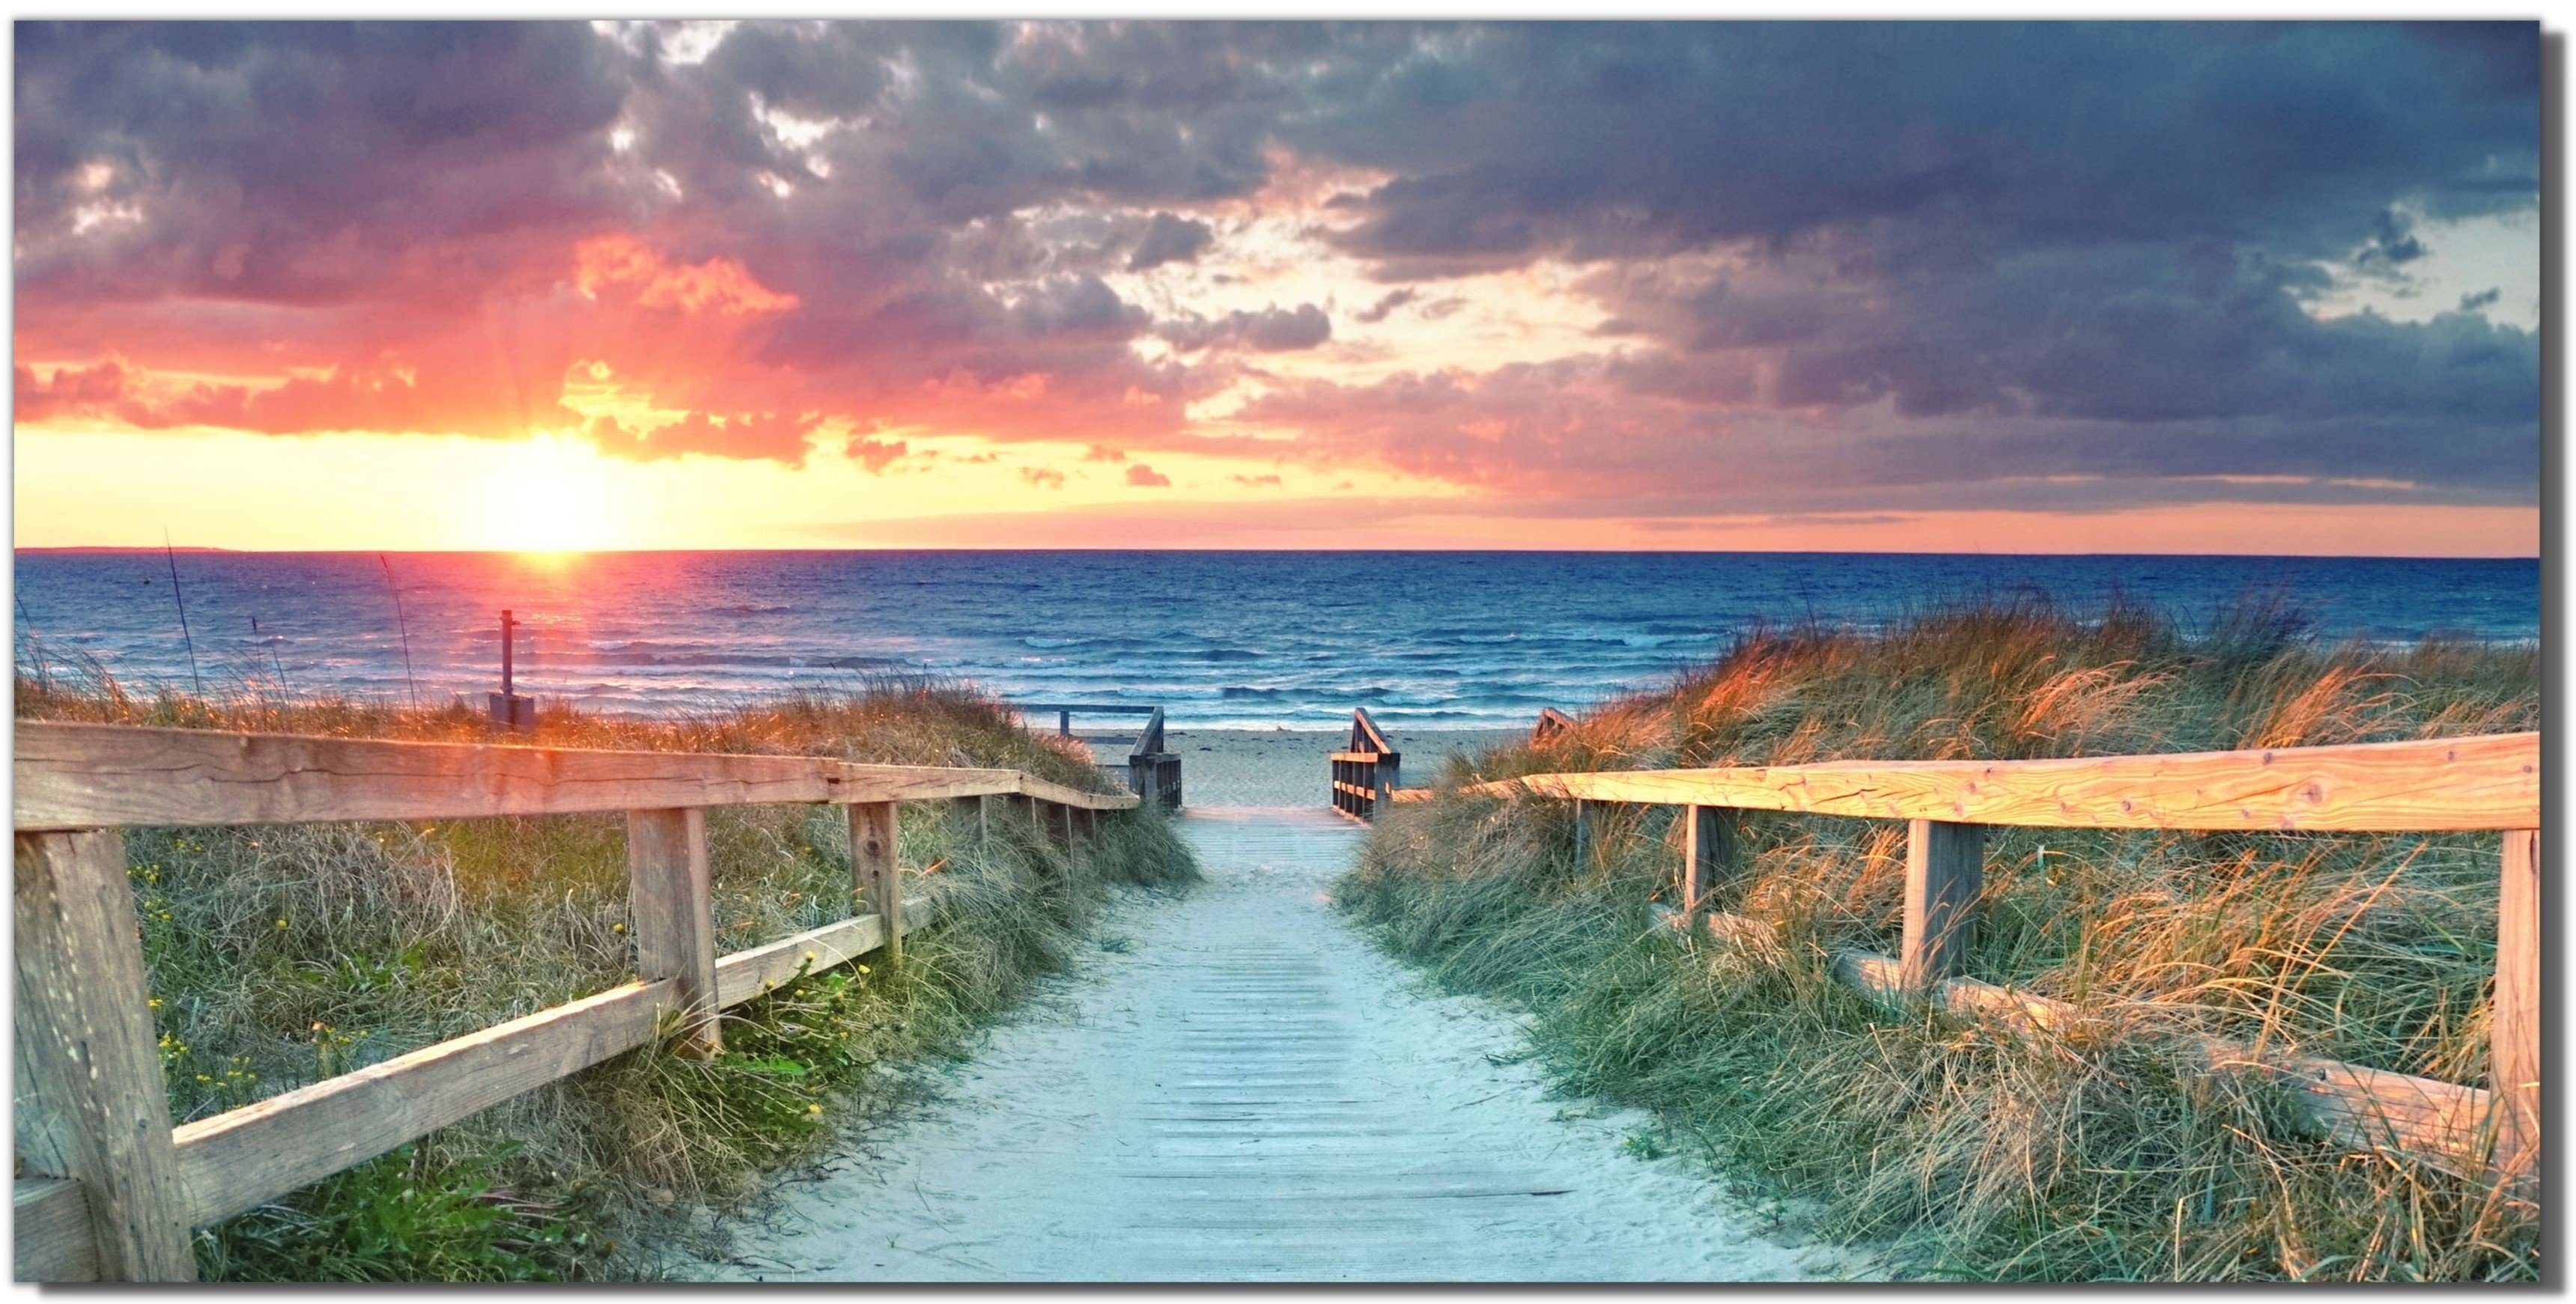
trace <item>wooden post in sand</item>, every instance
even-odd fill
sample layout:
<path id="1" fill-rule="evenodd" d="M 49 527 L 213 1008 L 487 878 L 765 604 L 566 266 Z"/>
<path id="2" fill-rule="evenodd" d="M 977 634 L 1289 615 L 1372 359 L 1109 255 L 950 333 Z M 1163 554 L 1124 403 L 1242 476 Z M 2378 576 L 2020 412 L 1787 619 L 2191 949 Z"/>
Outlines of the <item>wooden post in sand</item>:
<path id="1" fill-rule="evenodd" d="M 903 958 L 903 927 L 898 845 L 897 805 L 893 801 L 852 804 L 848 809 L 854 890 L 860 911 L 880 917 L 887 962 L 900 965 Z"/>
<path id="2" fill-rule="evenodd" d="M 1900 974 L 1901 987 L 1911 993 L 1923 993 L 1942 980 L 1960 974 L 1975 938 L 1977 901 L 1982 889 L 1983 826 L 1920 819 L 1910 821 L 1904 904 L 1904 922 Z"/>
<path id="3" fill-rule="evenodd" d="M 1711 900 L 1736 875 L 1738 858 L 1738 823 L 1736 811 L 1719 806 L 1689 805 L 1683 811 L 1682 909 L 1690 911 Z"/>
<path id="4" fill-rule="evenodd" d="M 191 1237 L 148 998 L 144 966 L 121 834 L 112 830 L 15 836 L 15 1134 L 22 1208 L 37 1177 L 69 1179 L 87 1206 L 88 1227 L 63 1227 L 70 1252 L 31 1255 L 27 1220 L 18 1222 L 20 1279 L 31 1261 L 80 1261 L 104 1280 L 175 1282 L 196 1280 Z M 77 1252 L 83 1237 L 95 1246 L 88 1255 Z"/>
<path id="5" fill-rule="evenodd" d="M 2514 1192 L 2537 1198 L 2541 1136 L 2542 1021 L 2540 848 L 2538 830 L 2517 830 L 2504 833 L 2496 963 L 2491 1018 L 2490 1097 L 2496 1120 L 2492 1167 L 2499 1182 Z"/>
<path id="6" fill-rule="evenodd" d="M 710 1057 L 720 1049 L 710 885 L 704 810 L 697 808 L 633 810 L 627 816 L 631 901 L 638 974 L 643 980 L 674 979 L 689 1020 L 677 1043 L 683 1053 Z"/>

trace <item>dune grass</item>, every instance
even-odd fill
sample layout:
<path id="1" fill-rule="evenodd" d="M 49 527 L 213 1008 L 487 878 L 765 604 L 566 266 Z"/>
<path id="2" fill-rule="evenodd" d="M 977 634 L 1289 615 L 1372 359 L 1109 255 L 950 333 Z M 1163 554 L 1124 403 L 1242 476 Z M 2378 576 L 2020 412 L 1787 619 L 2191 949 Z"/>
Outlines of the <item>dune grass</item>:
<path id="1" fill-rule="evenodd" d="M 1071 855 L 995 804 L 993 838 L 980 840 L 933 802 L 901 807 L 901 862 L 939 903 L 932 922 L 916 922 L 900 970 L 872 961 L 813 976 L 727 1013 L 724 1055 L 705 1062 L 646 1048 L 540 1090 L 198 1235 L 205 1277 L 256 1280 L 578 1279 L 653 1276 L 683 1251 L 721 1249 L 721 1211 L 756 1193 L 760 1176 L 915 1093 L 898 1066 L 946 1055 L 1075 952 L 1105 885 L 1181 886 L 1198 872 L 1167 820 L 1151 812 L 1102 819 L 1098 844 Z M 611 815 L 231 829 L 136 829 L 126 836 L 174 1119 L 194 1119 L 632 979 L 622 819 Z M 1108 787 L 1088 760 L 1017 728 L 1006 707 L 965 690 L 891 682 L 866 693 L 664 721 L 554 714 L 532 741 L 543 745 L 826 755 L 869 762 L 1016 767 L 1080 789 Z M 762 806 L 710 810 L 709 838 L 719 950 L 742 949 L 851 914 L 846 818 L 839 808 Z M 462 706 L 419 713 L 345 699 L 288 699 L 247 686 L 225 701 L 127 690 L 94 670 L 73 680 L 56 664 L 43 685 L 18 679 L 19 717 L 413 739 L 487 740 L 478 714 Z"/>
<path id="2" fill-rule="evenodd" d="M 1567 1086 L 1657 1110 L 1674 1146 L 1693 1148 L 1752 1190 L 1789 1198 L 1819 1234 L 1879 1242 L 1909 1275 L 2019 1279 L 2531 1280 L 2540 1272 L 2537 1210 L 2404 1155 L 2346 1153 L 2306 1139 L 2275 1088 L 2204 1072 L 2185 1045 L 2196 1034 L 2483 1085 L 2499 857 L 2493 836 L 2339 836 L 1991 830 L 1972 974 L 2119 1014 L 2120 1036 L 2087 1029 L 2032 1040 L 1942 1012 L 1882 1008 L 1831 979 L 1825 954 L 1846 945 L 1893 953 L 1900 928 L 1902 824 L 1750 813 L 1728 908 L 1778 925 L 1781 945 L 1756 949 L 1686 938 L 1651 919 L 1678 892 L 1672 812 L 1609 807 L 1595 860 L 1576 863 L 1567 804 L 1461 796 L 1464 782 L 1537 772 L 1860 759 L 2049 757 L 2391 740 L 2538 728 L 2537 651 L 2444 641 L 2397 649 L 2316 644 L 2293 611 L 2252 606 L 2195 631 L 2133 606 L 2077 615 L 2024 603 L 1925 613 L 1873 634 L 1813 628 L 1756 633 L 1668 689 L 1608 704 L 1544 745 L 1514 745 L 1452 763 L 1433 800 L 1385 816 L 1337 898 L 1392 949 L 1455 988 L 1497 995 L 1532 1010 L 1535 1042 Z"/>

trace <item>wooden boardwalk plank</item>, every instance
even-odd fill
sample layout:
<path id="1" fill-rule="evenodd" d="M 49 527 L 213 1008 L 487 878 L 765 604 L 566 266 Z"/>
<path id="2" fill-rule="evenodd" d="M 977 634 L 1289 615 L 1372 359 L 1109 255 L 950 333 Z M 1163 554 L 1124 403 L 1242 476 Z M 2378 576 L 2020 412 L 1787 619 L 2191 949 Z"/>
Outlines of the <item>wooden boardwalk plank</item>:
<path id="1" fill-rule="evenodd" d="M 1799 1276 L 1794 1253 L 1731 1221 L 1707 1186 L 1642 1165 L 1622 1152 L 1620 1124 L 1551 1121 L 1562 1108 L 1530 1065 L 1498 1065 L 1519 1037 L 1510 1021 L 1435 1003 L 1334 913 L 1325 897 L 1366 831 L 1320 808 L 1309 812 L 1193 811 L 1179 822 L 1211 878 L 1182 899 L 1135 900 L 1108 923 L 1128 944 L 996 1033 L 954 1079 L 957 1096 L 822 1182 L 783 1187 L 791 1209 L 751 1235 L 723 1274 L 823 1280 L 1131 1281 L 1716 1279 Z"/>

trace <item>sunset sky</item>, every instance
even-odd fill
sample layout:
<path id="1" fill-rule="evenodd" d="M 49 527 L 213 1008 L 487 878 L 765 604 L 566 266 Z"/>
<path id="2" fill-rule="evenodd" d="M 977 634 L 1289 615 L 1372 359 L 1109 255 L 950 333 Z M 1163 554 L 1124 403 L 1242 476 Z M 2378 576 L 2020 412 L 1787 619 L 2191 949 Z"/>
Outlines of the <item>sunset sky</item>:
<path id="1" fill-rule="evenodd" d="M 178 543 L 241 548 L 944 547 L 1563 547 L 2533 555 L 2539 538 L 2539 48 L 2535 25 L 936 25 L 798 24 L 19 25 L 16 30 L 15 542 L 27 546 Z"/>

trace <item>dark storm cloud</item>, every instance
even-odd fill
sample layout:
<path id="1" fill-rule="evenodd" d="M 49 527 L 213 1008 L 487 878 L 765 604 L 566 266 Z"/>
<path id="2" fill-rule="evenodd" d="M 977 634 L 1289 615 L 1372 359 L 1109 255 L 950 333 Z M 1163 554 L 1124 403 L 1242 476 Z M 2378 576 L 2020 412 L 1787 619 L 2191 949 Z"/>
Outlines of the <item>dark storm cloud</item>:
<path id="1" fill-rule="evenodd" d="M 1394 280 L 1493 269 L 1545 256 L 1597 262 L 1612 333 L 1651 345 L 1615 378 L 1639 392 L 1733 404 L 1890 410 L 1893 421 L 1962 415 L 2136 423 L 2141 462 L 2176 465 L 2249 456 L 2224 422 L 2270 422 L 2254 443 L 2311 470 L 2387 472 L 2405 446 L 2362 437 L 2354 423 L 2407 419 L 2444 454 L 2417 468 L 2435 492 L 2482 497 L 2500 478 L 2530 497 L 2538 427 L 2538 336 L 2463 312 L 2412 325 L 2364 315 L 2322 322 L 2307 309 L 2331 260 L 2364 277 L 2399 278 L 2427 253 L 2413 218 L 2527 210 L 2537 198 L 2537 36 L 2529 24 L 2410 29 L 2386 25 L 1716 25 L 1674 28 L 1482 27 L 1389 68 L 1299 130 L 1342 157 L 1396 173 L 1388 183 L 1336 201 L 1357 223 L 1335 237 Z M 1737 251 L 1744 270 L 1659 286 L 1656 256 L 1702 248 Z M 2004 478 L 2033 464 L 2046 448 L 1984 449 L 1974 466 Z M 1791 455 L 1835 477 L 1856 449 L 1838 439 Z M 1546 462 L 1543 442 L 1521 440 L 1478 456 Z M 2157 436 L 2157 424 L 2189 420 L 2205 445 Z M 1689 448 L 1674 448 L 1670 470 L 1687 474 Z"/>
<path id="2" fill-rule="evenodd" d="M 1195 260 L 1213 240 L 1213 230 L 1207 223 L 1181 218 L 1168 212 L 1157 212 L 1132 250 L 1127 266 L 1130 271 L 1141 271 L 1172 262 Z"/>
<path id="3" fill-rule="evenodd" d="M 2019 243 L 2255 238 L 2280 256 L 2333 257 L 2385 238 L 2391 200 L 2407 197 L 2437 216 L 2528 206 L 2538 173 L 2537 32 L 2529 23 L 2430 31 L 2385 24 L 1749 24 L 1503 25 L 1449 33 L 1353 86 L 1295 129 L 1298 138 L 1399 175 L 1351 203 L 1365 220 L 1344 242 L 1392 262 L 1487 264 L 1556 249 L 1604 253 L 1739 239 L 1779 242 L 1820 230 L 1891 220 L 1939 226 L 1943 256 L 1988 241 Z"/>
<path id="4" fill-rule="evenodd" d="M 21 292 L 146 298 L 191 292 L 267 302 L 330 302 L 379 293 L 392 280 L 418 294 L 509 272 L 516 238 L 576 230 L 627 215 L 632 196 L 597 160 L 626 94 L 625 59 L 581 26 L 508 24 L 19 24 L 16 31 L 16 204 Z M 140 210 L 136 231 L 109 215 L 121 209 Z M 75 238 L 85 211 L 103 238 Z"/>
<path id="5" fill-rule="evenodd" d="M 1956 501 L 2052 503 L 2135 495 L 2291 493 L 2348 501 L 2530 501 L 2537 454 L 2538 336 L 2483 317 L 2488 297 L 2419 323 L 2312 311 L 2340 277 L 2404 291 L 2438 248 L 2431 223 L 2537 206 L 2539 62 L 2534 24 L 744 24 L 713 41 L 665 24 L 20 24 L 17 35 L 18 413 L 287 431 L 355 428 L 492 432 L 563 418 L 563 369 L 588 358 L 701 424 L 627 439 L 626 456 L 809 457 L 808 419 L 1207 449 L 1181 412 L 1242 374 L 1240 354 L 1319 347 L 1335 325 L 1317 304 L 1236 312 L 1142 297 L 1127 273 L 1222 274 L 1233 214 L 1279 182 L 1283 166 L 1368 176 L 1300 217 L 1390 289 L 1339 296 L 1357 325 L 1419 327 L 1464 303 L 1417 282 L 1550 261 L 1577 268 L 1613 357 L 1274 389 L 1236 419 L 1267 428 L 1264 457 L 1383 465 L 1523 496 L 1645 500 L 1680 486 L 1790 511 L 1912 504 L 1935 481 Z M 149 371 L 297 369 L 275 390 L 147 382 Z M 613 234 L 640 249 L 597 286 L 575 280 L 578 252 Z M 1763 458 L 1760 481 L 1715 474 Z"/>
<path id="6" fill-rule="evenodd" d="M 1322 309 L 1311 303 L 1284 310 L 1274 305 L 1257 312 L 1235 311 L 1214 319 L 1196 317 L 1164 324 L 1159 332 L 1176 347 L 1188 351 L 1232 346 L 1258 352 L 1294 351 L 1317 347 L 1331 338 L 1331 320 Z"/>

